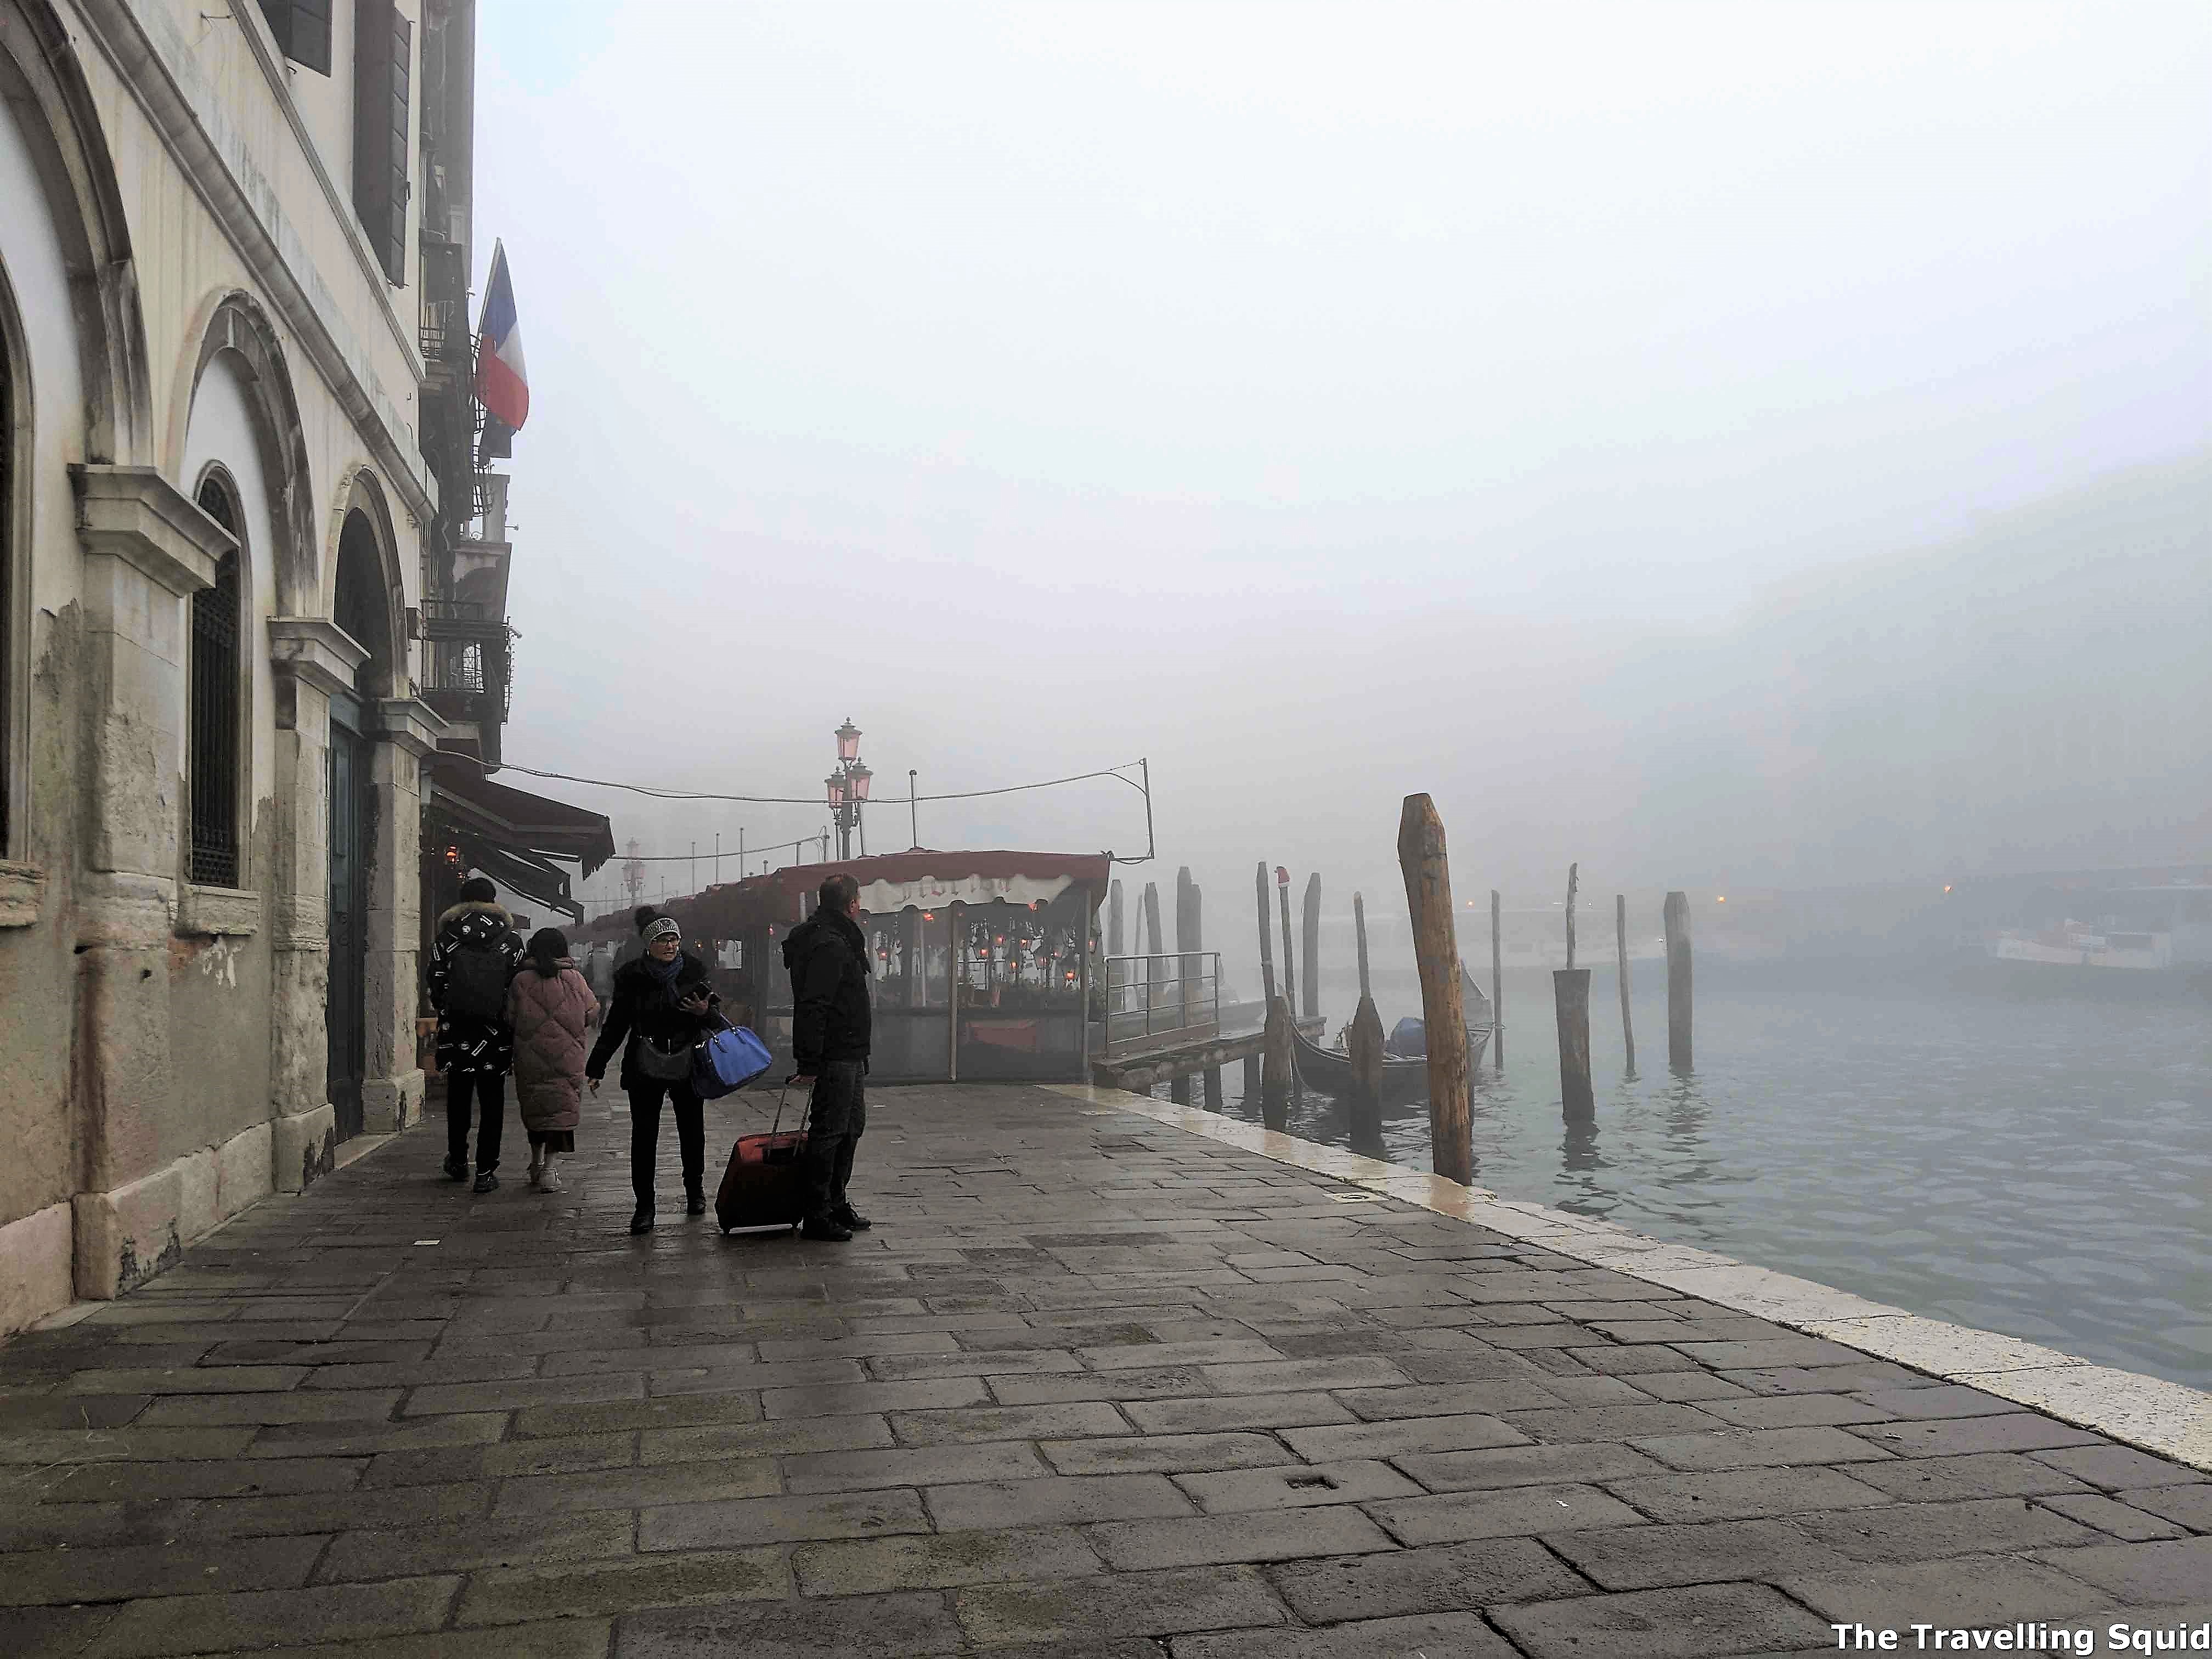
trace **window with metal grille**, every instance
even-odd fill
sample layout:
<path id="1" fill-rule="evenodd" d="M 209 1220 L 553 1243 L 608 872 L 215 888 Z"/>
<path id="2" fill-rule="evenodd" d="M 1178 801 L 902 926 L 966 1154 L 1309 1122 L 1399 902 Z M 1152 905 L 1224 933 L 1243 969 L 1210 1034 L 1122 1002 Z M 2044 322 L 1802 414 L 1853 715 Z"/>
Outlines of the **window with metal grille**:
<path id="1" fill-rule="evenodd" d="M 412 26 L 391 0 L 356 0 L 355 49 L 354 198 L 356 211 L 389 283 L 404 286 L 407 212 L 410 192 L 410 86 L 412 69 Z"/>
<path id="2" fill-rule="evenodd" d="M 191 832 L 189 878 L 196 884 L 234 888 L 240 885 L 237 834 L 239 782 L 240 562 L 234 552 L 222 558 L 214 585 L 192 595 L 188 754 Z M 198 493 L 198 504 L 210 517 L 235 536 L 239 519 L 228 492 L 219 480 L 210 477 Z"/>
<path id="3" fill-rule="evenodd" d="M 332 30 L 330 0 L 258 0 L 280 51 L 288 59 L 323 75 L 331 74 Z"/>

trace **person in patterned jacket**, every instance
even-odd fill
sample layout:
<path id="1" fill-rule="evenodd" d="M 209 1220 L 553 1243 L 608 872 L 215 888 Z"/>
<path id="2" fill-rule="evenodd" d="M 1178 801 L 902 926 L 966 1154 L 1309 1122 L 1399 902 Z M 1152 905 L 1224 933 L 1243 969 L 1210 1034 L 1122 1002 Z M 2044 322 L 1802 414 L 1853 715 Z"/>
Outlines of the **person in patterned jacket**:
<path id="1" fill-rule="evenodd" d="M 446 1079 L 448 1152 L 443 1171 L 454 1182 L 469 1179 L 468 1139 L 472 1103 L 477 1121 L 475 1193 L 495 1190 L 505 1109 L 505 1078 L 513 1062 L 514 1031 L 506 1017 L 507 988 L 525 956 L 525 947 L 490 879 L 477 876 L 462 885 L 460 902 L 441 915 L 427 975 L 429 999 L 439 1017 L 436 1060 Z"/>

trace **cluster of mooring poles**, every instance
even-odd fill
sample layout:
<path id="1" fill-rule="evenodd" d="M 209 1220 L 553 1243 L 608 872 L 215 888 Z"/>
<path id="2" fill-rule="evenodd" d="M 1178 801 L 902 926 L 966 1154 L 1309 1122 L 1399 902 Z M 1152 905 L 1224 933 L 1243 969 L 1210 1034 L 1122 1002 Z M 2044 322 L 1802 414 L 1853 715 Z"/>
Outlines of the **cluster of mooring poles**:
<path id="1" fill-rule="evenodd" d="M 1433 1171 L 1465 1185 L 1473 1182 L 1471 1100 L 1474 1060 L 1466 1022 L 1465 974 L 1459 952 L 1445 831 L 1430 796 L 1415 793 L 1403 801 L 1398 844 L 1421 989 Z M 1301 1006 L 1293 962 L 1288 872 L 1274 867 L 1275 902 L 1269 902 L 1269 866 L 1257 866 L 1255 888 L 1261 966 L 1267 1012 L 1260 1054 L 1245 1060 L 1245 1096 L 1258 1095 L 1267 1127 L 1285 1127 L 1296 1084 L 1295 1008 Z M 1576 965 L 1579 866 L 1571 865 L 1566 906 L 1566 966 L 1553 974 L 1563 1115 L 1571 1124 L 1589 1124 L 1595 1117 L 1589 1039 L 1589 969 Z M 1352 896 L 1360 1000 L 1346 1036 L 1351 1076 L 1351 1138 L 1354 1146 L 1379 1146 L 1385 1069 L 1383 1029 L 1372 997 L 1364 896 Z M 1686 895 L 1668 893 L 1662 911 L 1668 975 L 1669 1065 L 1678 1073 L 1692 1067 L 1692 961 Z M 1320 878 L 1308 880 L 1304 902 L 1303 1012 L 1309 1021 L 1318 1018 Z M 1498 890 L 1491 890 L 1492 1052 L 1498 1074 L 1504 1066 L 1502 903 Z M 1624 1048 L 1629 1076 L 1636 1072 L 1625 895 L 1615 894 L 1616 957 Z M 1280 988 L 1272 939 L 1279 925 L 1281 947 Z"/>
<path id="2" fill-rule="evenodd" d="M 1459 954 L 1445 831 L 1430 795 L 1405 797 L 1397 842 L 1419 978 L 1426 1041 L 1425 1067 L 1434 1172 L 1467 1185 L 1474 1181 L 1471 1091 L 1478 1058 L 1466 1024 L 1468 979 Z M 1289 872 L 1262 861 L 1256 866 L 1255 894 L 1265 1018 L 1258 1050 L 1242 1054 L 1243 1097 L 1259 1100 L 1267 1127 L 1285 1129 L 1297 1085 L 1298 1026 L 1318 1027 L 1321 878 L 1310 874 L 1302 896 L 1302 951 L 1294 951 Z M 1122 884 L 1113 881 L 1108 892 L 1105 946 L 1109 957 L 1123 957 L 1127 943 L 1142 971 L 1134 989 L 1147 1015 L 1171 1012 L 1179 1030 L 1215 1030 L 1205 1008 L 1210 996 L 1218 1013 L 1219 986 L 1205 988 L 1201 890 L 1185 866 L 1176 877 L 1174 953 L 1164 948 L 1159 888 L 1147 882 L 1138 899 L 1134 939 L 1127 939 Z M 1563 1115 L 1571 1125 L 1589 1125 L 1595 1118 L 1590 1057 L 1589 969 L 1577 965 L 1579 865 L 1570 865 L 1565 912 L 1566 966 L 1553 973 Z M 1387 1062 L 1382 1024 L 1372 995 L 1364 895 L 1352 897 L 1359 998 L 1346 1034 L 1351 1139 L 1355 1146 L 1380 1147 Z M 1692 957 L 1686 895 L 1668 892 L 1662 912 L 1668 978 L 1669 1065 L 1678 1074 L 1692 1069 Z M 1498 1074 L 1504 1069 L 1502 900 L 1490 890 L 1492 1053 Z M 1626 895 L 1614 895 L 1616 964 L 1626 1072 L 1635 1075 Z M 1206 1064 L 1170 1080 L 1170 1099 L 1191 1105 L 1194 1075 L 1202 1076 L 1206 1109 L 1224 1107 L 1222 1066 Z"/>
<path id="3" fill-rule="evenodd" d="M 1589 989 L 1589 969 L 1575 967 L 1578 865 L 1570 865 L 1565 920 L 1566 968 L 1554 971 L 1554 992 L 1564 1115 L 1571 1123 L 1587 1123 L 1594 1120 L 1595 1106 L 1590 1066 Z M 1692 1070 L 1692 973 L 1686 894 L 1674 890 L 1666 895 L 1662 912 L 1668 975 L 1669 1066 L 1679 1074 Z M 1626 896 L 1615 894 L 1617 974 L 1626 1073 L 1636 1075 L 1636 1055 L 1631 1005 Z"/>
<path id="4" fill-rule="evenodd" d="M 1447 853 L 1443 826 L 1429 796 L 1421 793 L 1405 799 L 1398 846 L 1412 915 L 1428 1036 L 1433 1166 L 1436 1173 L 1471 1184 L 1473 1170 L 1467 1051 Z M 1579 866 L 1570 866 L 1565 913 L 1566 966 L 1553 972 L 1555 1017 L 1564 1116 L 1571 1124 L 1588 1125 L 1595 1117 L 1589 1053 L 1589 969 L 1576 965 Z M 1668 973 L 1669 1065 L 1678 1073 L 1692 1068 L 1692 972 L 1686 894 L 1668 892 L 1662 910 Z M 1625 895 L 1615 894 L 1616 961 L 1626 1072 L 1636 1073 Z M 1494 1061 L 1500 1074 L 1504 1064 L 1501 896 L 1491 891 Z"/>

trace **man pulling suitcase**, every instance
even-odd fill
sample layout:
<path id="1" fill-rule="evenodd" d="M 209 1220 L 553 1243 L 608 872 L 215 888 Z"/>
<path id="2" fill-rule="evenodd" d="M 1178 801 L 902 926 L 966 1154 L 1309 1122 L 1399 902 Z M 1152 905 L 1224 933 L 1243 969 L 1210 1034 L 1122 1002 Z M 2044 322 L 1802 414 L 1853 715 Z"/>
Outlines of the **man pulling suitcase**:
<path id="1" fill-rule="evenodd" d="M 865 1086 L 872 1033 L 866 943 L 859 924 L 859 884 L 852 876 L 840 873 L 821 884 L 816 913 L 786 938 L 782 955 L 795 994 L 792 1045 L 796 1071 L 790 1082 L 811 1085 L 805 1176 L 808 1208 L 801 1236 L 811 1240 L 845 1242 L 872 1224 L 851 1206 L 847 1190 L 857 1145 L 866 1126 Z"/>

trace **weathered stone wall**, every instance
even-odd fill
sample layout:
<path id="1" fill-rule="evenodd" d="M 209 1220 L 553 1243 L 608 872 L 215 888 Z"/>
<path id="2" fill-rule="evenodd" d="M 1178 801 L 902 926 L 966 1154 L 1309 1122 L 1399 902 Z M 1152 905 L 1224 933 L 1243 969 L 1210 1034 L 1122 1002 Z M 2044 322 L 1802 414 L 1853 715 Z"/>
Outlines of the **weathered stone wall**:
<path id="1" fill-rule="evenodd" d="M 350 212 L 350 7 L 335 8 L 336 74 L 294 75 L 275 57 L 258 7 L 182 8 L 165 0 L 0 0 L 0 289 L 14 318 L 7 345 L 31 418 L 15 439 L 13 522 L 0 517 L 20 647 L 9 663 L 26 731 L 8 750 L 16 817 L 0 871 L 0 1334 L 78 1296 L 110 1297 L 161 1269 L 185 1243 L 274 1188 L 295 1188 L 331 1166 L 336 1133 L 325 1085 L 327 696 L 350 685 L 362 650 L 329 623 L 338 536 L 349 504 L 371 494 L 392 618 L 417 604 L 427 472 L 414 448 L 420 366 L 412 289 L 386 283 Z M 371 1127 L 396 1127 L 421 1110 L 412 1047 L 419 755 L 435 731 L 412 696 L 413 649 L 393 628 L 375 696 L 387 704 L 371 755 L 379 800 L 368 1001 Z M 191 502 L 210 469 L 220 468 L 236 495 L 246 611 L 241 641 L 240 868 L 235 889 L 195 887 L 188 878 L 190 599 L 232 545 Z"/>
<path id="2" fill-rule="evenodd" d="M 14 607 L 10 693 L 28 705 L 8 748 L 13 811 L 6 865 L 0 866 L 0 1144 L 9 1149 L 0 1170 L 0 1331 L 13 1328 L 68 1299 L 73 1279 L 73 1196 L 80 1187 L 82 1150 L 74 1119 L 76 849 L 81 842 L 82 799 L 75 788 L 48 787 L 84 771 L 82 692 L 90 677 L 69 468 L 86 459 L 85 398 L 64 229 L 52 217 L 42 175 L 53 152 L 50 137 L 30 129 L 18 101 L 0 97 L 0 267 L 12 325 L 4 337 L 19 408 L 68 410 L 70 419 L 38 419 L 14 434 L 12 511 L 0 524 L 0 557 L 9 560 Z"/>

